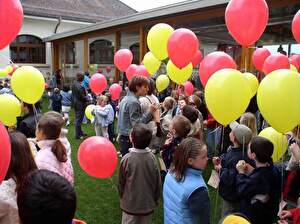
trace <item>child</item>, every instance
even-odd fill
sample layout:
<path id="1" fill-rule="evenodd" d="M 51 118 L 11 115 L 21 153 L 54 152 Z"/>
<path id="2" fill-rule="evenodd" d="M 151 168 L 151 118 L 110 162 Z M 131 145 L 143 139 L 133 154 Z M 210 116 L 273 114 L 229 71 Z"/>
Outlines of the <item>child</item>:
<path id="1" fill-rule="evenodd" d="M 50 98 L 52 102 L 52 110 L 57 112 L 59 113 L 61 112 L 61 108 L 62 104 L 61 103 L 62 97 L 60 93 L 60 90 L 57 88 L 55 88 L 53 93 L 51 96 L 50 94 Z"/>
<path id="2" fill-rule="evenodd" d="M 200 140 L 204 139 L 203 138 L 203 123 L 202 116 L 198 110 L 192 106 L 188 105 L 187 105 L 182 108 L 182 115 L 189 119 L 189 120 L 191 123 L 191 130 L 188 135 L 188 136 L 197 138 Z"/>
<path id="3" fill-rule="evenodd" d="M 248 152 L 248 156 L 255 161 L 256 168 L 252 169 L 250 165 L 243 160 L 241 160 L 237 163 L 236 168 L 239 173 L 236 178 L 237 193 L 241 200 L 241 212 L 246 215 L 253 224 L 257 224 L 261 223 L 272 224 L 277 215 L 278 211 L 281 186 L 281 178 L 278 169 L 273 164 L 272 158 L 273 150 L 273 146 L 272 142 L 265 138 L 259 136 L 252 138 Z"/>
<path id="4" fill-rule="evenodd" d="M 290 223 L 285 220 L 290 219 L 292 219 L 292 223 L 295 224 L 296 224 L 300 223 L 300 208 L 298 207 L 299 208 L 295 208 L 288 210 L 284 210 L 281 212 L 279 216 L 281 220 L 277 222 L 279 223 L 277 224 L 286 224 Z"/>
<path id="5" fill-rule="evenodd" d="M 184 138 L 186 138 L 189 133 L 191 129 L 191 124 L 189 120 L 185 117 L 181 115 L 176 115 L 172 120 L 170 124 L 170 133 L 169 131 L 170 138 L 166 140 L 165 144 L 162 148 L 161 151 L 161 155 L 167 169 L 169 169 L 173 159 L 173 155 L 177 147 Z"/>
<path id="6" fill-rule="evenodd" d="M 209 223 L 210 217 L 210 202 L 207 187 L 202 176 L 202 170 L 206 167 L 208 159 L 206 145 L 198 139 L 189 137 L 183 140 L 175 151 L 173 164 L 165 179 L 163 190 L 164 208 L 164 224 L 178 224 L 187 223 L 195 224 L 200 222 L 203 224 Z"/>
<path id="7" fill-rule="evenodd" d="M 165 98 L 162 104 L 162 107 L 163 111 L 161 115 L 161 120 L 160 120 L 162 132 L 165 138 L 169 132 L 169 126 L 171 122 L 172 118 L 172 113 L 174 109 L 176 103 L 174 99 L 171 97 L 169 96 Z"/>
<path id="8" fill-rule="evenodd" d="M 19 132 L 10 132 L 9 134 L 11 145 L 11 158 L 8 170 L 5 179 L 0 186 L 0 224 L 14 224 L 19 223 L 19 218 L 17 204 L 16 199 L 17 195 L 16 191 L 21 187 L 23 179 L 25 178 L 28 173 L 38 168 L 37 167 L 31 153 L 29 145 L 25 135 Z"/>
<path id="9" fill-rule="evenodd" d="M 114 120 L 114 111 L 111 105 L 106 103 L 109 101 L 108 100 L 108 98 L 104 95 L 100 95 L 97 102 L 97 106 L 95 108 L 92 112 L 92 113 L 94 116 L 95 131 L 97 136 L 102 136 L 106 138 L 109 138 L 108 133 L 108 125 L 112 123 Z"/>
<path id="10" fill-rule="evenodd" d="M 252 132 L 253 136 L 253 137 L 257 135 L 257 124 L 255 115 L 249 112 L 247 112 L 243 114 L 240 118 L 239 122 L 244 125 L 250 128 Z"/>
<path id="11" fill-rule="evenodd" d="M 60 120 L 57 115 L 53 115 L 53 113 L 45 113 L 40 119 L 37 126 L 36 134 L 37 144 L 40 149 L 37 153 L 35 159 L 37 165 L 39 169 L 44 169 L 52 171 L 57 173 L 66 178 L 69 182 L 73 184 L 74 180 L 73 179 L 73 168 L 70 160 L 67 155 L 66 148 L 60 139 L 61 130 L 63 125 L 62 118 Z"/>
<path id="12" fill-rule="evenodd" d="M 233 146 L 229 146 L 226 153 L 221 156 L 220 158 L 216 157 L 213 158 L 213 162 L 215 166 L 215 168 L 220 174 L 219 193 L 223 200 L 222 211 L 222 215 L 225 216 L 235 212 L 238 212 L 240 207 L 240 199 L 237 195 L 236 182 L 237 171 L 236 170 L 236 165 L 238 161 L 243 159 L 249 163 L 253 164 L 247 156 L 247 146 L 250 141 L 252 137 L 252 133 L 250 129 L 244 125 L 239 124 L 236 122 L 234 122 L 229 125 L 232 130 L 229 136 Z"/>
<path id="13" fill-rule="evenodd" d="M 70 90 L 70 86 L 65 84 L 64 83 L 61 93 L 60 92 L 62 99 L 61 97 L 62 111 L 63 115 L 65 120 L 66 120 L 66 126 L 68 126 L 70 124 L 69 119 L 69 113 L 71 109 L 72 99 L 72 94 Z"/>
<path id="14" fill-rule="evenodd" d="M 128 153 L 122 158 L 119 173 L 119 182 L 118 187 L 119 191 L 121 208 L 123 212 L 122 217 L 122 223 L 137 223 L 150 224 L 153 211 L 156 206 L 157 206 L 160 195 L 161 187 L 161 182 L 159 170 L 155 156 L 153 155 L 148 147 L 152 137 L 152 133 L 146 124 L 138 123 L 133 128 L 130 137 L 133 147 L 129 149 L 130 153 Z"/>

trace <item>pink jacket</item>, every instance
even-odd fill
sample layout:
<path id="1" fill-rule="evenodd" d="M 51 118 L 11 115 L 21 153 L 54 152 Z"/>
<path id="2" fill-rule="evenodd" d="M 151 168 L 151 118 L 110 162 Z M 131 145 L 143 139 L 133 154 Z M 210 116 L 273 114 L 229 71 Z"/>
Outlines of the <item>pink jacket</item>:
<path id="1" fill-rule="evenodd" d="M 71 162 L 69 158 L 66 162 L 59 162 L 54 154 L 51 149 L 52 145 L 54 144 L 55 140 L 42 140 L 37 143 L 40 148 L 40 151 L 38 151 L 35 157 L 36 164 L 39 169 L 44 169 L 55 172 L 64 177 L 72 184 L 74 183 L 73 170 L 73 168 Z"/>

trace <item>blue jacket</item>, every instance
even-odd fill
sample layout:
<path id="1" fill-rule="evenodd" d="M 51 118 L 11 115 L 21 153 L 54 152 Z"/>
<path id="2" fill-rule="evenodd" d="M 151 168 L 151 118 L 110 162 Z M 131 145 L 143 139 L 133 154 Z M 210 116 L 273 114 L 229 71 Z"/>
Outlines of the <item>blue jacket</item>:
<path id="1" fill-rule="evenodd" d="M 61 101 L 62 106 L 71 106 L 72 102 L 72 94 L 69 90 L 69 92 L 61 91 L 60 93 L 62 98 Z"/>
<path id="2" fill-rule="evenodd" d="M 87 75 L 84 75 L 84 79 L 82 83 L 82 86 L 86 89 L 90 88 L 89 87 L 89 83 L 90 79 Z"/>
<path id="3" fill-rule="evenodd" d="M 247 216 L 250 220 L 252 224 L 258 224 L 263 223 L 268 224 L 272 224 L 277 215 L 278 211 L 279 204 L 281 191 L 281 178 L 279 170 L 272 165 L 268 167 L 262 167 L 254 169 L 250 175 L 238 174 L 236 184 L 237 188 L 237 192 L 241 199 L 241 212 Z"/>
<path id="4" fill-rule="evenodd" d="M 188 201 L 193 192 L 194 192 L 198 189 L 203 187 L 207 189 L 207 187 L 202 176 L 202 172 L 200 170 L 196 170 L 191 168 L 188 168 L 185 173 L 185 177 L 183 181 L 177 182 L 173 174 L 168 173 L 166 177 L 163 189 L 164 209 L 164 224 L 193 224 L 199 222 L 198 217 L 199 216 L 195 217 L 189 208 Z"/>
<path id="5" fill-rule="evenodd" d="M 114 111 L 111 105 L 109 104 L 108 104 L 104 107 L 96 106 L 92 113 L 94 116 L 94 124 L 99 125 L 103 127 L 107 127 L 109 124 L 113 123 L 114 119 Z"/>
<path id="6" fill-rule="evenodd" d="M 50 98 L 52 101 L 52 110 L 60 113 L 62 104 L 61 105 L 61 101 L 62 97 L 60 93 L 56 94 L 57 93 L 53 93 L 50 97 Z"/>
<path id="7" fill-rule="evenodd" d="M 119 108 L 119 115 L 118 122 L 119 134 L 125 136 L 129 136 L 130 133 L 133 127 L 136 123 L 147 123 L 152 120 L 153 117 L 151 113 L 147 113 L 143 115 L 141 111 L 141 107 L 140 103 L 138 99 L 134 94 L 133 92 L 128 91 L 127 95 L 124 97 L 120 103 Z"/>
<path id="8" fill-rule="evenodd" d="M 224 199 L 229 202 L 237 202 L 241 201 L 237 194 L 236 187 L 236 177 L 238 173 L 236 169 L 236 164 L 237 164 L 239 160 L 244 160 L 248 163 L 249 163 L 253 166 L 255 166 L 254 162 L 249 159 L 247 155 L 247 148 L 244 149 L 244 153 L 242 148 L 234 148 L 230 145 L 226 153 L 221 156 L 221 164 L 222 168 L 220 172 L 219 195 Z"/>

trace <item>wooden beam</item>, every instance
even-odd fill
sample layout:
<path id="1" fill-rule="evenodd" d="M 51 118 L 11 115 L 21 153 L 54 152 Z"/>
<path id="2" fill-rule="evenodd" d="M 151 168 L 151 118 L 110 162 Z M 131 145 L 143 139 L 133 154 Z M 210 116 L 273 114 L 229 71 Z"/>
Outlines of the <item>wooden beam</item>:
<path id="1" fill-rule="evenodd" d="M 252 55 L 255 49 L 255 47 L 253 46 L 248 48 L 246 47 L 242 47 L 242 55 L 241 60 L 239 64 L 239 68 L 241 71 L 248 72 L 253 72 L 254 70 L 254 66 L 252 62 Z"/>
<path id="2" fill-rule="evenodd" d="M 58 70 L 59 68 L 59 45 L 52 43 L 52 72 L 54 72 Z"/>
<path id="3" fill-rule="evenodd" d="M 89 54 L 88 56 L 89 52 L 88 37 L 85 37 L 83 41 L 84 41 L 84 45 L 83 56 L 83 72 L 89 71 L 88 70 L 89 59 L 88 61 Z"/>
<path id="4" fill-rule="evenodd" d="M 139 31 L 139 49 L 140 53 L 139 55 L 140 59 L 139 57 L 140 64 L 142 62 L 143 58 L 146 53 L 147 49 L 146 40 L 146 35 L 147 37 L 146 33 L 145 28 L 144 26 L 140 26 Z"/>
<path id="5" fill-rule="evenodd" d="M 119 31 L 118 31 L 116 32 L 115 33 L 115 37 L 114 52 L 118 51 L 120 49 L 121 43 L 121 36 Z M 115 65 L 115 73 L 114 82 L 116 82 L 120 81 L 120 71 Z"/>

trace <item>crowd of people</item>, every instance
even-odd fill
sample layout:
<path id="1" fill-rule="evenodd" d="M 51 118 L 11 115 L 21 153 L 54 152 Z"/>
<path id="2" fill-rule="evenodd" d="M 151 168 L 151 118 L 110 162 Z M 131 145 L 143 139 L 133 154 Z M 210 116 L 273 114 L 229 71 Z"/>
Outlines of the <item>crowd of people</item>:
<path id="1" fill-rule="evenodd" d="M 256 135 L 267 125 L 260 113 L 254 97 L 245 113 L 238 120 L 225 127 L 220 126 L 206 108 L 203 92 L 196 89 L 191 97 L 186 95 L 183 87 L 169 88 L 161 93 L 156 93 L 155 82 L 151 79 L 135 75 L 129 83 L 123 85 L 123 91 L 119 100 L 112 100 L 107 90 L 97 97 L 89 89 L 89 74 L 77 73 L 75 82 L 70 86 L 61 81 L 54 86 L 49 87 L 47 96 L 50 100 L 50 111 L 42 114 L 38 105 L 22 103 L 23 116 L 19 117 L 15 129 L 9 128 L 9 134 L 11 142 L 11 162 L 5 179 L 0 186 L 0 223 L 16 223 L 20 221 L 24 224 L 46 223 L 71 224 L 76 210 L 76 194 L 74 190 L 74 174 L 71 158 L 71 145 L 67 138 L 65 129 L 70 125 L 70 112 L 72 106 L 75 113 L 74 126 L 76 139 L 83 139 L 87 136 L 82 129 L 82 123 L 85 118 L 85 108 L 91 104 L 96 105 L 91 112 L 94 118 L 90 122 L 95 126 L 95 135 L 107 138 L 113 142 L 118 141 L 121 160 L 119 172 L 118 189 L 122 214 L 122 223 L 127 224 L 135 223 L 140 224 L 151 223 L 152 215 L 159 201 L 163 197 L 164 220 L 160 223 L 172 224 L 193 223 L 210 223 L 211 209 L 208 185 L 202 175 L 208 163 L 212 164 L 218 179 L 218 193 L 222 200 L 220 224 L 236 219 L 238 223 L 251 223 L 255 224 L 266 223 L 300 223 L 300 209 L 298 201 L 300 190 L 300 139 L 299 126 L 286 135 L 289 142 L 289 152 L 280 163 L 273 163 L 272 156 L 274 149 L 272 141 Z M 8 80 L 0 85 L 0 94 L 11 94 Z"/>

